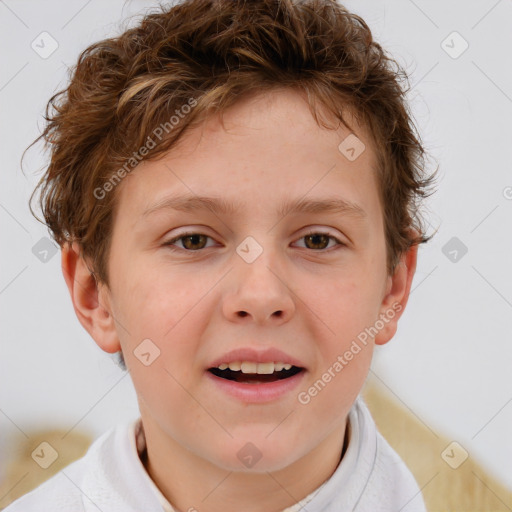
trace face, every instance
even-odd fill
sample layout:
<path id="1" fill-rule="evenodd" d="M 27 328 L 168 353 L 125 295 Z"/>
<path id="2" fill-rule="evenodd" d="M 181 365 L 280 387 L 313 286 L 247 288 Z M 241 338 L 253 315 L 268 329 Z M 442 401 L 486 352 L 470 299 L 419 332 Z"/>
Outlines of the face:
<path id="1" fill-rule="evenodd" d="M 344 428 L 346 417 L 368 373 L 374 342 L 384 342 L 392 319 L 375 340 L 361 335 L 390 309 L 391 278 L 386 275 L 386 251 L 383 219 L 374 167 L 375 155 L 362 128 L 356 135 L 367 147 L 353 162 L 337 148 L 350 133 L 344 126 L 332 131 L 317 126 L 303 97 L 290 90 L 249 98 L 228 110 L 224 116 L 225 130 L 216 118 L 191 131 L 162 160 L 142 162 L 119 186 L 109 264 L 110 288 L 102 287 L 101 298 L 115 320 L 115 332 L 136 389 L 145 429 L 173 441 L 199 457 L 228 470 L 240 470 L 239 450 L 250 440 L 263 456 L 254 471 L 276 470 L 301 459 L 334 432 Z M 248 349 L 256 353 L 275 348 L 286 355 L 268 355 L 266 361 L 280 362 L 287 357 L 303 369 L 292 379 L 283 379 L 274 395 L 263 390 L 268 384 L 237 384 L 209 372 L 213 362 L 251 361 L 250 355 L 228 358 L 225 354 L 236 349 Z M 242 386 L 255 386 L 264 391 L 243 393 Z M 204 196 L 216 200 L 205 207 Z M 338 200 L 338 209 L 324 207 Z M 101 346 L 101 333 L 94 336 Z"/>

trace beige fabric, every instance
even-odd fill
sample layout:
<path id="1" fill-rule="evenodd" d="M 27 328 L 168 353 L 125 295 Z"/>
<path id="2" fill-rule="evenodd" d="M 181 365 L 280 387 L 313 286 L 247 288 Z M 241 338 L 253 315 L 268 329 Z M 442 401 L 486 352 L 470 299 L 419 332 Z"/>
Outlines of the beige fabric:
<path id="1" fill-rule="evenodd" d="M 51 429 L 28 431 L 26 439 L 22 434 L 18 434 L 14 439 L 4 439 L 5 445 L 9 447 L 8 452 L 0 454 L 0 510 L 8 506 L 11 502 L 32 490 L 67 466 L 75 460 L 84 456 L 93 440 L 91 436 L 77 429 L 70 431 L 57 428 Z M 37 465 L 31 455 L 43 442 L 48 443 L 58 454 L 57 459 L 46 469 Z"/>
<path id="2" fill-rule="evenodd" d="M 428 512 L 510 512 L 512 508 L 512 491 L 506 488 L 495 478 L 488 473 L 471 455 L 456 469 L 449 466 L 441 455 L 454 439 L 450 439 L 441 432 L 432 431 L 416 418 L 414 414 L 375 377 L 371 373 L 362 394 L 374 419 L 378 429 L 395 451 L 400 455 L 415 477 L 423 493 Z"/>

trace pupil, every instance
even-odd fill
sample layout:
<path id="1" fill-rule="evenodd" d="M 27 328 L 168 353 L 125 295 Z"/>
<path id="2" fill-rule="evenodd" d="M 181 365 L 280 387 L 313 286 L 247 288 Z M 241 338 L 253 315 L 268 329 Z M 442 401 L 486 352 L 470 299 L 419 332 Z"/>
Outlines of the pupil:
<path id="1" fill-rule="evenodd" d="M 189 235 L 185 237 L 184 238 L 183 242 L 184 246 L 188 249 L 193 249 L 198 247 L 190 247 L 188 243 L 190 241 L 192 241 L 193 246 L 198 244 L 199 243 L 200 245 L 200 242 L 195 242 L 192 240 L 196 240 L 199 238 L 203 239 L 203 243 L 206 237 L 203 235 L 197 234 L 193 234 L 195 235 Z"/>
<path id="2" fill-rule="evenodd" d="M 319 243 L 323 246 L 319 248 L 323 248 L 327 247 L 329 241 L 327 236 L 323 234 L 315 234 L 311 235 L 306 235 L 306 240 L 315 240 L 317 241 L 312 243 L 315 245 Z M 318 238 L 322 239 L 324 240 L 322 241 L 327 243 L 318 242 Z M 313 249 L 317 249 L 320 247 L 313 247 Z"/>

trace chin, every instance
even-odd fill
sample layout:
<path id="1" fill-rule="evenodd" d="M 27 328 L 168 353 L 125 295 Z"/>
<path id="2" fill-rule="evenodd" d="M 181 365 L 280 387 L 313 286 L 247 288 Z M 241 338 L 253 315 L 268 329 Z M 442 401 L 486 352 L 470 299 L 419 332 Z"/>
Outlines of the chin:
<path id="1" fill-rule="evenodd" d="M 268 472 L 275 472 L 285 468 L 298 460 L 299 456 L 292 451 L 292 447 L 286 449 L 282 446 L 277 446 L 264 440 L 263 435 L 260 443 L 253 437 L 254 441 L 248 441 L 244 443 L 237 442 L 216 457 L 214 456 L 209 460 L 216 465 L 228 471 L 257 474 L 259 473 L 264 474 Z"/>

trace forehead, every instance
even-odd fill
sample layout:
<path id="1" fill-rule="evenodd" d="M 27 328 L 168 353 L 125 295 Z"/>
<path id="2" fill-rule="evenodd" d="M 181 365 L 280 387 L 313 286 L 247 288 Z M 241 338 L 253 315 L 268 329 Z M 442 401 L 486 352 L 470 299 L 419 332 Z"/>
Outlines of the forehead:
<path id="1" fill-rule="evenodd" d="M 351 135 L 349 142 L 364 143 L 364 160 L 374 169 L 376 164 L 375 152 L 369 131 L 357 121 L 349 107 L 343 105 L 343 116 L 352 129 L 346 126 L 329 112 L 317 101 L 315 109 L 320 120 L 320 124 L 314 119 L 305 92 L 293 89 L 277 89 L 272 91 L 246 94 L 233 105 L 218 115 L 211 115 L 198 127 L 187 131 L 177 142 L 171 150 L 176 158 L 189 155 L 197 150 L 215 149 L 216 153 L 221 153 L 226 144 L 233 146 L 244 144 L 244 150 L 247 154 L 256 153 L 260 158 L 276 156 L 292 148 L 300 154 L 310 154 L 318 161 L 332 161 L 332 154 L 327 153 L 322 160 L 321 150 L 338 148 L 341 142 Z M 258 139 L 265 142 L 267 150 L 263 156 L 249 144 Z M 337 149 L 350 160 L 359 154 L 342 153 L 349 147 Z M 327 122 L 331 129 L 321 125 L 322 120 Z M 215 146 L 219 141 L 223 143 L 222 147 Z"/>
<path id="2" fill-rule="evenodd" d="M 199 126 L 187 131 L 162 159 L 144 161 L 121 183 L 117 192 L 120 196 L 119 201 L 129 214 L 141 216 L 169 198 L 169 194 L 192 198 L 196 196 L 217 196 L 225 199 L 224 204 L 241 205 L 257 201 L 260 206 L 276 203 L 284 205 L 314 197 L 339 194 L 350 204 L 364 203 L 363 210 L 371 215 L 380 211 L 375 168 L 376 162 L 375 153 L 367 133 L 348 112 L 344 114 L 357 136 L 341 124 L 334 130 L 323 128 L 317 124 L 303 95 L 294 90 L 281 90 L 246 97 L 224 112 L 224 127 L 217 116 L 210 117 Z M 284 206 L 272 208 L 282 215 Z M 190 205 L 199 205 L 199 201 L 191 201 Z M 335 119 L 326 117 L 335 126 Z M 235 214 L 233 208 L 227 207 L 231 214 Z"/>

